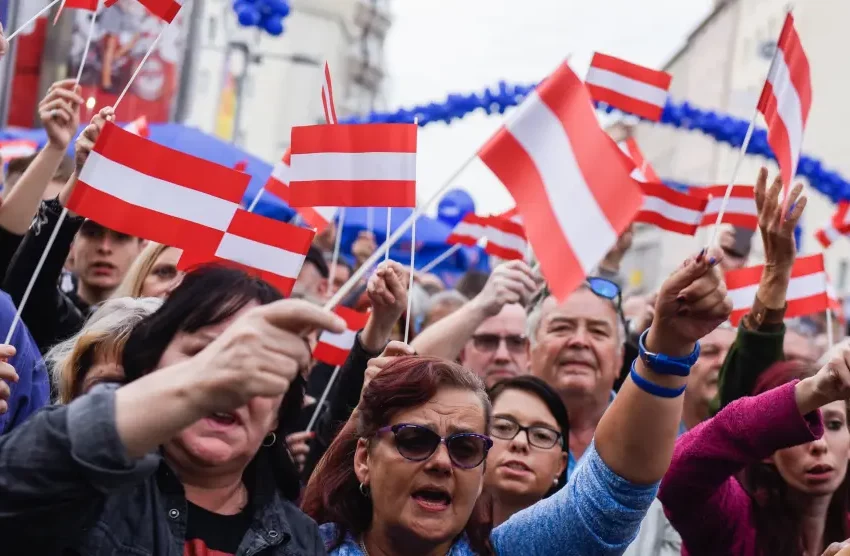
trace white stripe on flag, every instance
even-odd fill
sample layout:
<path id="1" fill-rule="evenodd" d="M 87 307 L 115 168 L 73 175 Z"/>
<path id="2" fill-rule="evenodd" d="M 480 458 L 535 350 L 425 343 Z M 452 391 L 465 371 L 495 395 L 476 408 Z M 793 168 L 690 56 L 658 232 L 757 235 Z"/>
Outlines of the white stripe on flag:
<path id="1" fill-rule="evenodd" d="M 757 208 L 753 199 L 737 197 L 730 197 L 725 213 L 736 214 L 757 215 Z M 707 204 L 704 214 L 709 215 L 718 213 L 724 197 L 712 197 Z"/>
<path id="2" fill-rule="evenodd" d="M 526 99 L 505 127 L 526 151 L 540 174 L 549 203 L 561 228 L 561 232 L 573 250 L 586 276 L 597 263 L 600 251 L 606 251 L 616 243 L 618 236 L 591 192 L 578 165 L 569 139 L 560 120 L 546 105 L 534 90 Z"/>
<path id="3" fill-rule="evenodd" d="M 274 166 L 271 176 L 280 182 L 288 185 L 290 181 L 291 177 L 290 167 L 283 163 L 279 163 Z"/>
<path id="4" fill-rule="evenodd" d="M 776 56 L 767 80 L 772 84 L 773 93 L 776 98 L 776 108 L 788 134 L 790 153 L 792 165 L 792 177 L 796 170 L 802 143 L 803 133 L 802 108 L 800 99 L 792 81 L 782 50 L 776 52 Z"/>
<path id="5" fill-rule="evenodd" d="M 227 230 L 239 206 L 235 203 L 189 188 L 147 175 L 108 159 L 95 151 L 91 151 L 79 178 L 83 182 L 92 187 L 136 206 L 223 231 Z"/>
<path id="6" fill-rule="evenodd" d="M 293 252 L 236 235 L 227 232 L 223 237 L 216 252 L 216 257 L 236 262 L 261 270 L 267 271 L 277 275 L 295 279 L 298 275 L 305 259 L 305 255 Z"/>
<path id="7" fill-rule="evenodd" d="M 345 350 L 350 350 L 353 346 L 355 342 L 357 332 L 352 330 L 347 330 L 339 334 L 326 331 L 322 333 L 319 339 L 319 343 L 324 343 Z"/>
<path id="8" fill-rule="evenodd" d="M 830 242 L 833 243 L 841 237 L 840 233 L 835 227 L 831 226 L 831 225 L 823 229 L 823 233 Z"/>
<path id="9" fill-rule="evenodd" d="M 586 83 L 615 91 L 623 95 L 654 105 L 661 107 L 665 105 L 668 94 L 666 90 L 643 82 L 632 79 L 611 71 L 594 67 L 590 67 L 586 77 Z"/>
<path id="10" fill-rule="evenodd" d="M 694 225 L 700 223 L 703 217 L 703 212 L 675 205 L 661 198 L 648 195 L 644 197 L 644 202 L 641 210 L 660 214 L 671 220 Z"/>
<path id="11" fill-rule="evenodd" d="M 290 159 L 291 169 L 290 177 L 292 181 L 329 181 L 333 180 L 348 181 L 368 180 L 387 181 L 414 181 L 416 177 L 416 153 L 325 153 L 293 154 Z"/>
<path id="12" fill-rule="evenodd" d="M 488 241 L 503 248 L 515 250 L 522 253 L 527 247 L 527 241 L 521 237 L 493 228 L 488 228 L 487 233 L 487 237 Z"/>
<path id="13" fill-rule="evenodd" d="M 460 221 L 455 227 L 451 233 L 457 235 L 468 237 L 481 238 L 487 236 L 487 228 L 477 224 L 472 224 L 468 222 Z"/>
<path id="14" fill-rule="evenodd" d="M 825 272 L 819 272 L 793 278 L 789 282 L 786 298 L 787 301 L 792 301 L 824 293 L 826 290 L 827 276 Z M 733 310 L 743 309 L 751 307 L 758 288 L 758 283 L 747 287 L 730 290 L 728 294 L 733 303 Z"/>

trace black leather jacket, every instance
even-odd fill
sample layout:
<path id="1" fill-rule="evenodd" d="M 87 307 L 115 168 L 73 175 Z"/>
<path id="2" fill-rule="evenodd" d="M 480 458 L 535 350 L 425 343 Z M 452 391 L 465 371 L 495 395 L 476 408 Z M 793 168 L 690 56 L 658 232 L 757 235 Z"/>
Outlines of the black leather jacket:
<path id="1" fill-rule="evenodd" d="M 0 437 L 0 536 L 3 556 L 21 554 L 46 556 L 72 554 L 99 556 L 126 554 L 145 556 L 183 556 L 188 508 L 182 486 L 159 454 L 152 453 L 139 460 L 129 459 L 115 427 L 115 385 L 101 385 L 68 405 L 45 408 L 8 434 Z M 254 517 L 240 544 L 237 556 L 286 556 L 326 554 L 316 523 L 280 494 L 259 469 L 250 484 L 246 475 Z"/>

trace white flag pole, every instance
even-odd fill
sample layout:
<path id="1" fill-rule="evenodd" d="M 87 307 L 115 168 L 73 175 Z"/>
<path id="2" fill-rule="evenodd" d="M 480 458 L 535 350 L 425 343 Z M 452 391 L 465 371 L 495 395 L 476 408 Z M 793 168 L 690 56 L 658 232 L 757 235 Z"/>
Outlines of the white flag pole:
<path id="1" fill-rule="evenodd" d="M 833 325 L 832 310 L 829 308 L 827 308 L 826 313 L 826 328 L 828 343 L 828 348 L 831 349 L 834 345 L 834 334 Z"/>
<path id="2" fill-rule="evenodd" d="M 462 244 L 455 244 L 440 255 L 436 258 L 424 266 L 418 271 L 421 273 L 428 273 L 441 263 L 450 257 L 459 250 L 462 246 Z"/>
<path id="3" fill-rule="evenodd" d="M 367 211 L 366 215 L 367 219 L 367 229 L 370 234 L 372 234 L 374 229 L 374 207 L 367 207 Z"/>
<path id="4" fill-rule="evenodd" d="M 137 67 L 123 90 L 112 107 L 117 109 L 117 107 L 123 99 L 126 94 L 129 90 L 132 84 L 140 72 L 141 69 L 156 47 L 158 43 L 168 26 L 167 24 L 162 26 L 161 30 L 152 43 Z"/>
<path id="5" fill-rule="evenodd" d="M 304 432 L 310 432 L 315 424 L 331 389 L 336 379 L 341 368 L 338 364 L 334 369 L 332 374 L 319 400 L 308 424 Z"/>
<path id="6" fill-rule="evenodd" d="M 328 286 L 328 290 L 332 295 L 333 291 L 333 284 L 340 252 L 342 232 L 345 219 L 345 207 L 339 207 L 339 216 L 337 225 L 337 229 L 329 274 Z"/>
<path id="7" fill-rule="evenodd" d="M 416 236 L 416 221 L 414 220 L 411 229 L 411 233 L 412 237 L 411 242 L 411 247 L 409 276 L 408 293 L 407 308 L 405 329 L 404 336 L 404 343 L 407 344 L 409 340 L 410 325 L 411 321 L 412 303 L 413 298 L 412 293 L 412 287 L 414 282 L 415 266 Z"/>
<path id="8" fill-rule="evenodd" d="M 57 4 L 63 0 L 54 0 L 38 12 L 25 23 L 13 32 L 6 37 L 7 42 L 11 41 L 12 39 L 25 29 L 32 23 Z"/>
<path id="9" fill-rule="evenodd" d="M 263 195 L 265 191 L 265 187 L 262 187 L 255 196 L 252 202 L 247 210 L 247 212 L 253 212 L 253 211 L 256 207 L 259 201 Z"/>
<path id="10" fill-rule="evenodd" d="M 75 85 L 77 87 L 80 83 L 83 71 L 84 70 L 96 24 L 97 12 L 96 10 L 91 16 L 91 20 L 86 43 L 76 78 Z"/>
<path id="11" fill-rule="evenodd" d="M 385 244 L 389 243 L 391 235 L 391 208 L 387 206 L 386 230 L 386 235 Z M 384 259 L 385 263 L 389 258 L 389 246 L 386 250 Z"/>

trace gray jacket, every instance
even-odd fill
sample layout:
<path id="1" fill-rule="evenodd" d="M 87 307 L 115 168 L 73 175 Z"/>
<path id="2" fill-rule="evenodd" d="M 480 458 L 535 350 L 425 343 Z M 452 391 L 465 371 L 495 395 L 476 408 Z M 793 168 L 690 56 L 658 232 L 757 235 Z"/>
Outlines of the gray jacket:
<path id="1" fill-rule="evenodd" d="M 139 460 L 129 458 L 115 428 L 115 385 L 102 385 L 68 405 L 45 408 L 8 434 L 0 438 L 0 535 L 3 556 L 15 554 L 82 554 L 89 556 L 128 554 L 143 556 L 182 556 L 184 552 L 187 506 L 182 486 L 159 454 L 150 454 Z M 272 480 L 261 480 L 267 473 L 257 470 L 257 484 L 247 484 L 255 512 L 253 522 L 243 538 L 236 556 L 278 556 L 326 554 L 316 523 L 279 495 Z"/>

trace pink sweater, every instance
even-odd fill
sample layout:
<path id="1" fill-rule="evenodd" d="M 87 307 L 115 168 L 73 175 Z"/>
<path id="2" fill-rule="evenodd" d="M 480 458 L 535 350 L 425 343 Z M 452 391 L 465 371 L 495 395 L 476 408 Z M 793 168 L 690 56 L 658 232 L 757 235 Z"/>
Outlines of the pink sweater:
<path id="1" fill-rule="evenodd" d="M 670 467 L 662 481 L 658 496 L 672 525 L 680 533 L 683 543 L 682 555 L 689 556 L 732 554 L 739 556 L 757 556 L 756 531 L 752 518 L 751 498 L 734 476 L 747 466 L 759 462 L 780 449 L 812 441 L 823 436 L 823 426 L 819 410 L 801 417 L 795 399 L 795 381 L 754 397 L 742 398 L 730 404 L 714 417 L 691 430 L 678 439 Z"/>

